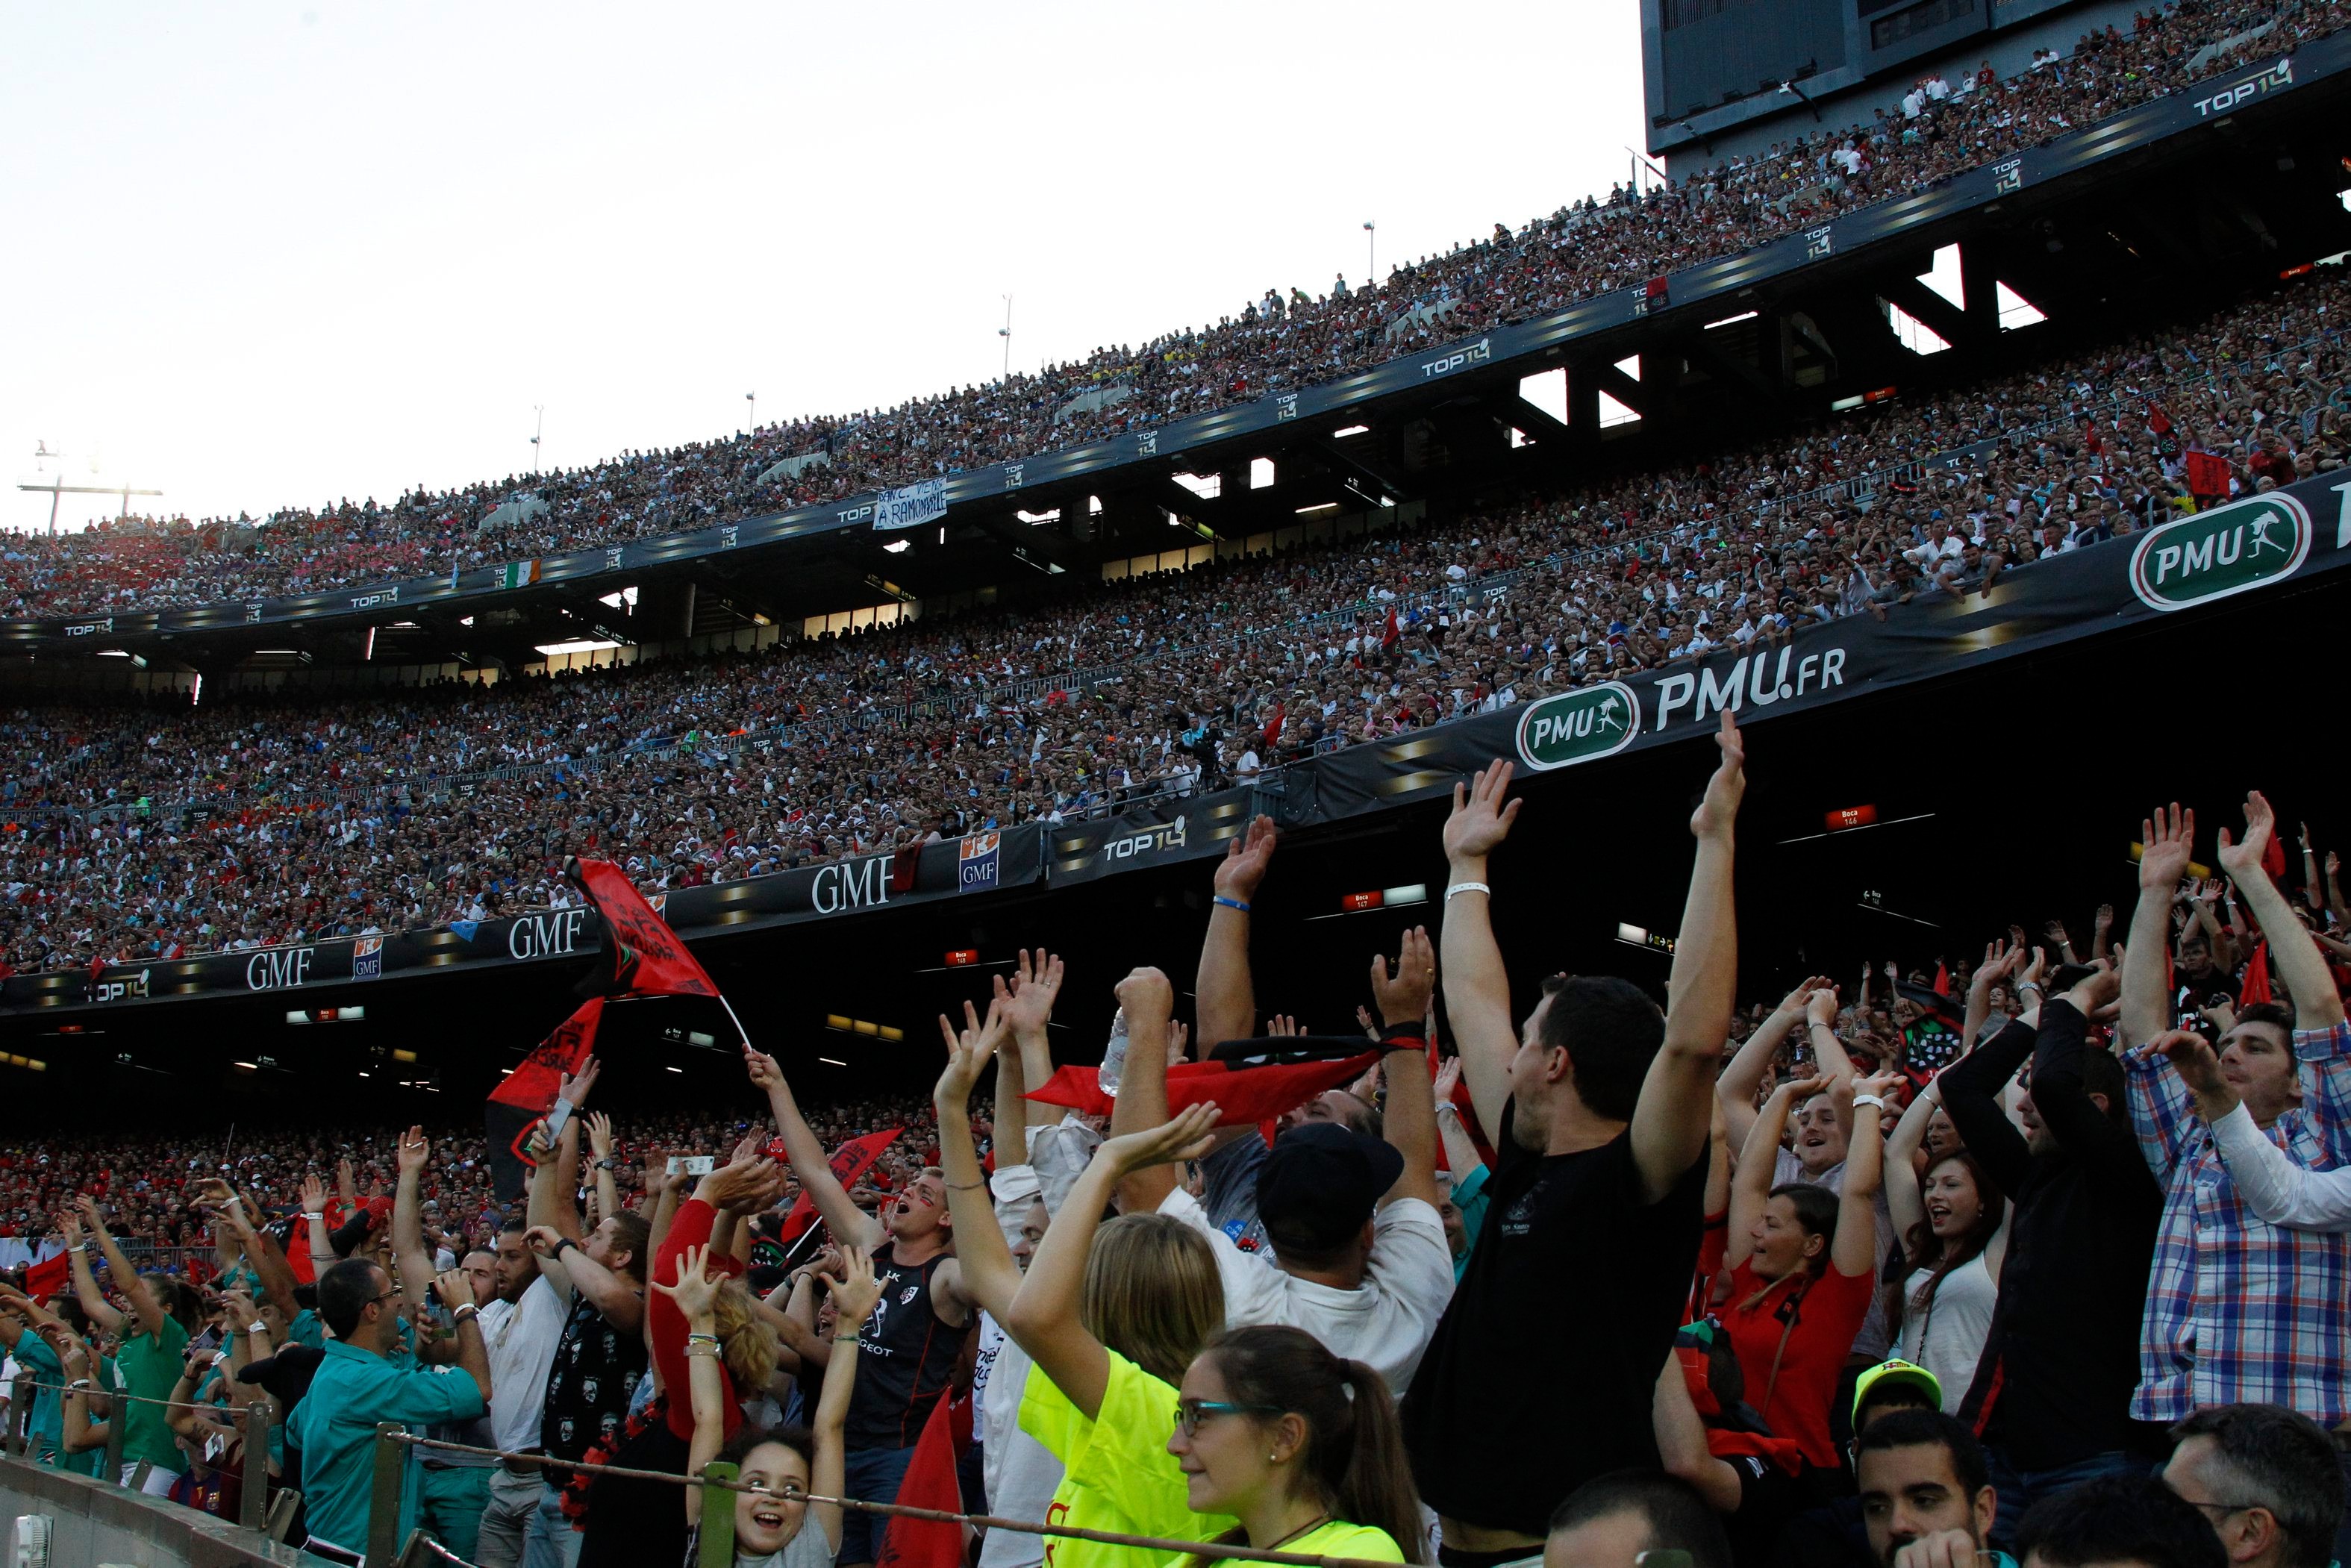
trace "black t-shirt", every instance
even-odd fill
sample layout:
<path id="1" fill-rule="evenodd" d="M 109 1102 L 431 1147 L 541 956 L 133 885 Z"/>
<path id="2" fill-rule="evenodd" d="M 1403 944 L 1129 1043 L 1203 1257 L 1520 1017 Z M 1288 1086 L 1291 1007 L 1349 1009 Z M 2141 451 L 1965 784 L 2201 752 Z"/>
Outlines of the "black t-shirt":
<path id="1" fill-rule="evenodd" d="M 850 1451 L 904 1448 L 917 1442 L 933 1406 L 953 1381 L 964 1341 L 973 1325 L 952 1326 L 937 1314 L 930 1295 L 931 1280 L 945 1254 L 915 1266 L 896 1262 L 893 1247 L 885 1244 L 871 1260 L 883 1295 L 858 1337 L 859 1370 L 846 1421 L 846 1446 Z"/>
<path id="2" fill-rule="evenodd" d="M 1628 1131 L 1594 1150 L 1543 1156 L 1518 1149 L 1511 1139 L 1514 1103 L 1505 1111 L 1489 1210 L 1468 1265 L 1402 1406 L 1407 1448 L 1423 1499 L 1440 1513 L 1466 1523 L 1541 1536 L 1555 1506 L 1584 1481 L 1616 1469 L 1658 1465 L 1651 1416 L 1655 1386 L 1686 1305 L 1700 1241 L 1707 1156 L 1704 1151 L 1662 1201 L 1644 1203 Z"/>
<path id="3" fill-rule="evenodd" d="M 649 1356 L 642 1332 L 621 1332 L 609 1323 L 585 1292 L 575 1289 L 569 1316 L 545 1385 L 541 1445 L 549 1455 L 566 1459 L 580 1459 L 590 1445 L 609 1441 L 624 1423 L 638 1380 L 645 1375 Z"/>

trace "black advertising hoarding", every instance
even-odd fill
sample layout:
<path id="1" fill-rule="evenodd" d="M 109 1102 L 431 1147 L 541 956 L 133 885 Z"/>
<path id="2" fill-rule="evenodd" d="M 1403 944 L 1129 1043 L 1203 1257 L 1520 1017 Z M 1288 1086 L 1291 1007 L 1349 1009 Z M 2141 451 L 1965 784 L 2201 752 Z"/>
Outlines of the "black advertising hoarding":
<path id="1" fill-rule="evenodd" d="M 949 507 L 1176 455 L 1188 448 L 1345 413 L 1356 404 L 1413 390 L 1468 371 L 1528 360 L 1573 340 L 1625 326 L 1658 309 L 1719 309 L 1756 282 L 1913 232 L 1926 225 L 2091 168 L 2351 68 L 2351 29 L 2313 42 L 2295 52 L 2150 101 L 2071 135 L 1966 172 L 1915 195 L 1886 200 L 1749 250 L 1669 274 L 1664 293 L 1653 300 L 1645 285 L 1598 296 L 1542 319 L 1493 329 L 1479 337 L 1332 381 L 1099 442 L 952 475 L 943 482 Z M 81 641 L 260 625 L 410 609 L 722 555 L 741 549 L 876 525 L 876 496 L 866 496 L 705 528 L 428 579 L 322 591 L 302 595 L 131 613 L 0 622 L 0 647 L 66 646 Z"/>
<path id="2" fill-rule="evenodd" d="M 1256 789 L 1241 788 L 1197 797 L 1154 800 L 1112 818 L 1052 827 L 1047 831 L 1048 880 L 1055 883 L 1090 881 L 1118 873 L 1226 853 L 1227 841 L 1245 828 L 1254 813 Z"/>
<path id="3" fill-rule="evenodd" d="M 593 911 L 582 906 L 435 928 L 110 967 L 100 970 L 15 976 L 0 983 L 0 1013 L 87 1004 L 298 990 L 461 967 L 469 969 L 550 961 L 576 962 L 596 952 L 601 932 Z M 653 908 L 689 941 L 735 929 L 764 929 L 925 904 L 1041 881 L 1045 829 L 1031 824 L 925 846 L 907 868 L 888 852 L 756 878 L 645 894 Z"/>
<path id="4" fill-rule="evenodd" d="M 2335 473 L 2174 520 L 2133 536 L 2050 558 L 2003 576 L 1990 594 L 1925 595 L 1877 620 L 1865 614 L 1798 630 L 1792 635 L 1323 756 L 1284 770 L 1292 831 L 1435 798 L 1494 757 L 1515 758 L 1526 776 L 1708 735 L 1727 707 L 1745 725 L 1937 677 L 2294 582 L 2308 582 L 2351 566 L 2351 473 Z M 748 880 L 647 895 L 663 916 L 689 941 L 731 929 L 763 929 L 1026 886 L 1075 883 L 1218 855 L 1258 810 L 1260 791 L 1249 788 L 1151 802 L 1103 820 L 1019 828 L 925 846 L 909 869 L 887 852 Z M 576 960 L 599 940 L 593 915 L 580 908 L 407 933 L 81 971 L 18 976 L 0 983 L 0 1013 L 175 997 L 287 991 L 445 967 Z"/>
<path id="5" fill-rule="evenodd" d="M 1708 735 L 1728 707 L 1745 724 L 1937 677 L 2351 565 L 2351 474 L 2328 476 L 2182 517 L 2126 538 L 2051 557 L 2002 577 L 1990 594 L 1928 594 L 1891 611 L 1884 622 L 1861 614 L 1750 645 L 1337 753 L 1316 762 L 1317 814 L 1333 820 L 1436 797 L 1467 773 L 1498 758 L 1514 758 L 1521 777 Z"/>

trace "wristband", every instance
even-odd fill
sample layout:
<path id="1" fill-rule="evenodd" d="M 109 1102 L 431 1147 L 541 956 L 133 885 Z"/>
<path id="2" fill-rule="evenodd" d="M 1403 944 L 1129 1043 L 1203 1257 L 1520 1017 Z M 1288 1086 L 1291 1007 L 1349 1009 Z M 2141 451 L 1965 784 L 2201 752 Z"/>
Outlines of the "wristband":
<path id="1" fill-rule="evenodd" d="M 1212 904 L 1230 908 L 1242 913 L 1249 913 L 1251 907 L 1249 903 L 1222 894 L 1217 894 L 1212 897 Z"/>
<path id="2" fill-rule="evenodd" d="M 1448 904 L 1451 898 L 1461 892 L 1475 892 L 1491 895 L 1491 888 L 1487 883 L 1477 881 L 1463 881 L 1448 885 L 1444 894 L 1445 902 Z"/>
<path id="3" fill-rule="evenodd" d="M 1422 1032 L 1423 1024 L 1417 1020 L 1382 1025 L 1380 1045 L 1385 1050 L 1426 1050 L 1426 1040 Z"/>
<path id="4" fill-rule="evenodd" d="M 453 1322 L 460 1324 L 478 1315 L 479 1308 L 475 1303 L 470 1302 L 460 1303 L 452 1310 Z"/>
<path id="5" fill-rule="evenodd" d="M 257 1320 L 248 1325 L 246 1331 L 248 1334 L 258 1335 L 266 1337 L 270 1332 L 266 1324 Z"/>
<path id="6" fill-rule="evenodd" d="M 689 1357 L 701 1356 L 716 1359 L 721 1357 L 721 1349 L 716 1342 L 708 1343 L 689 1343 L 684 1348 L 684 1354 Z"/>
<path id="7" fill-rule="evenodd" d="M 94 1389 L 95 1385 L 91 1378 L 84 1377 L 73 1380 L 66 1385 L 68 1392 L 89 1390 Z"/>
<path id="8" fill-rule="evenodd" d="M 691 1333 L 686 1336 L 686 1344 L 690 1347 L 696 1344 L 705 1344 L 716 1347 L 721 1343 L 716 1334 Z"/>
<path id="9" fill-rule="evenodd" d="M 854 1334 L 844 1335 L 837 1333 L 830 1337 L 834 1343 L 853 1345 L 860 1343 L 860 1335 Z"/>
<path id="10" fill-rule="evenodd" d="M 579 1244 L 569 1237 L 558 1237 L 550 1255 L 559 1260 L 566 1249 L 577 1248 Z"/>
<path id="11" fill-rule="evenodd" d="M 1865 1105 L 1879 1109 L 1883 1113 L 1888 1108 L 1885 1100 L 1880 1096 L 1874 1094 L 1856 1094 L 1853 1103 L 1856 1108 Z"/>

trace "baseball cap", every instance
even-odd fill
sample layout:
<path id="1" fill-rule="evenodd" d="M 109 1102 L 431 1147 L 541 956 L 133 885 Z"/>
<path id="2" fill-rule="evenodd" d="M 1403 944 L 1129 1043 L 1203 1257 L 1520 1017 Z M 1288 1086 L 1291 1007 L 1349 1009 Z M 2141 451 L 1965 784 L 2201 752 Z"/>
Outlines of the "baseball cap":
<path id="1" fill-rule="evenodd" d="M 1375 1206 L 1404 1171 L 1403 1155 L 1391 1145 L 1337 1124 L 1317 1122 L 1293 1128 L 1278 1138 L 1260 1167 L 1257 1186 L 1258 1212 L 1268 1235 L 1278 1246 L 1311 1252 L 1332 1251 L 1357 1234 Z"/>
<path id="2" fill-rule="evenodd" d="M 1933 1373 L 1924 1367 L 1899 1358 L 1891 1358 L 1864 1371 L 1857 1376 L 1852 1414 L 1856 1424 L 1873 1389 L 1907 1385 L 1917 1388 L 1925 1394 L 1934 1408 L 1941 1408 L 1942 1392 L 1939 1381 Z"/>

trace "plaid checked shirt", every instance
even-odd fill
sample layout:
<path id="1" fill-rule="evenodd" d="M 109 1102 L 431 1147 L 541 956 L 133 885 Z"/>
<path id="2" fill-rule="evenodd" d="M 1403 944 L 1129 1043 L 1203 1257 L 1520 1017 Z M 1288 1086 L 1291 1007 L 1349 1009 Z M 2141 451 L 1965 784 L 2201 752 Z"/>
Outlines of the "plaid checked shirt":
<path id="1" fill-rule="evenodd" d="M 2174 1422 L 2199 1407 L 2239 1401 L 2282 1405 L 2331 1427 L 2351 1416 L 2351 1234 L 2288 1229 L 2263 1223 L 2245 1206 L 2189 1092 L 2164 1058 L 2134 1051 L 2124 1053 L 2130 1115 L 2144 1155 L 2166 1193 L 2141 1329 L 2141 1375 L 2130 1413 L 2141 1420 Z M 2351 1143 L 2351 1023 L 2294 1034 L 2305 1100 L 2274 1123 L 2268 1134 L 2301 1166 L 2318 1170 L 2342 1164 Z"/>

